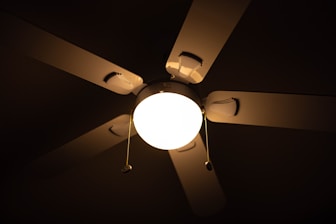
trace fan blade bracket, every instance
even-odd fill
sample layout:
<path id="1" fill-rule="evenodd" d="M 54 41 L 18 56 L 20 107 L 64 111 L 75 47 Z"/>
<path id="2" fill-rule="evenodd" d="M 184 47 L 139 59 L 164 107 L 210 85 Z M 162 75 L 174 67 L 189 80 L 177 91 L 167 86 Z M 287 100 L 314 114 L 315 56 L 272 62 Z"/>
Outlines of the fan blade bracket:
<path id="1" fill-rule="evenodd" d="M 192 141 L 186 145 L 180 148 L 176 149 L 174 149 L 178 152 L 182 152 L 190 150 L 196 147 L 196 141 L 194 140 Z"/>
<path id="2" fill-rule="evenodd" d="M 239 100 L 232 97 L 221 99 L 215 98 L 211 96 L 209 96 L 205 107 L 205 112 L 208 113 L 215 113 L 221 115 L 219 116 L 224 116 L 229 117 L 236 116 L 238 112 L 239 106 Z"/>
<path id="3" fill-rule="evenodd" d="M 202 78 L 198 70 L 202 65 L 203 60 L 201 58 L 194 54 L 189 52 L 182 52 L 178 57 L 178 62 L 168 62 L 167 65 L 167 70 L 171 75 L 171 79 L 189 83 L 197 83 L 202 81 Z"/>
<path id="4" fill-rule="evenodd" d="M 108 129 L 114 136 L 118 137 L 127 138 L 129 130 L 129 125 L 131 125 L 131 134 L 132 136 L 136 134 L 136 131 L 133 122 L 130 122 L 130 116 L 132 115 L 128 115 L 124 114 L 125 115 L 119 115 L 121 116 L 117 117 L 119 119 L 115 119 L 110 122 L 110 126 Z"/>
<path id="5" fill-rule="evenodd" d="M 143 79 L 139 76 L 128 72 L 124 73 L 117 72 L 113 71 L 105 76 L 103 80 L 106 84 L 108 89 L 109 89 L 119 94 L 125 95 L 129 94 L 143 84 Z"/>

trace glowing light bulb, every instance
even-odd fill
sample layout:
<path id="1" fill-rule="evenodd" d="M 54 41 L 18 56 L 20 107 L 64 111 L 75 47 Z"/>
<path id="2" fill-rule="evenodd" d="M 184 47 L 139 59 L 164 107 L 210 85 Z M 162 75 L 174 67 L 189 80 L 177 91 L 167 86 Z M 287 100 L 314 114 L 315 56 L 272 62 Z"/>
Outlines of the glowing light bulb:
<path id="1" fill-rule="evenodd" d="M 136 107 L 133 114 L 133 120 L 135 128 L 139 136 L 146 142 L 153 147 L 165 150 L 177 149 L 184 146 L 192 141 L 199 132 L 202 125 L 202 111 L 199 105 L 193 100 L 181 94 L 172 92 L 158 92 L 143 99 Z"/>

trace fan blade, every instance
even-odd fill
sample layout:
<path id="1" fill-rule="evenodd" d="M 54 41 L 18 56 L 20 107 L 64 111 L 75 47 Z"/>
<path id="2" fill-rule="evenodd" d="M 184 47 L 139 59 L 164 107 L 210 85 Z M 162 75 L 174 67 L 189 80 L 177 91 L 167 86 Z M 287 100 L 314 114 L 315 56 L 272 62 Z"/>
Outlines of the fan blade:
<path id="1" fill-rule="evenodd" d="M 2 41 L 8 46 L 17 51 L 25 54 L 42 62 L 74 75 L 119 94 L 126 95 L 138 89 L 143 83 L 143 81 L 141 77 L 92 53 L 40 29 L 13 16 L 1 12 L 0 21 L 1 19 Z"/>
<path id="2" fill-rule="evenodd" d="M 168 150 L 169 154 L 174 165 L 178 176 L 186 195 L 188 201 L 195 215 L 204 216 L 212 215 L 218 212 L 224 207 L 226 200 L 222 189 L 218 180 L 214 169 L 208 170 L 205 165 L 206 157 L 206 150 L 201 137 L 199 133 L 193 142 L 182 148 L 175 150 Z"/>
<path id="3" fill-rule="evenodd" d="M 123 114 L 86 133 L 75 139 L 65 144 L 51 152 L 39 158 L 33 162 L 31 167 L 34 173 L 37 173 L 39 177 L 48 177 L 56 175 L 87 160 L 100 153 L 114 146 L 128 138 L 128 134 L 130 121 L 130 115 L 126 114 Z M 131 130 L 131 136 L 135 136 L 136 132 L 132 123 Z"/>
<path id="4" fill-rule="evenodd" d="M 201 0 L 194 0 L 191 6 L 168 59 L 166 65 L 166 70 L 171 74 L 173 79 L 175 79 L 191 83 L 200 83 L 204 78 L 221 50 L 233 31 L 248 5 L 250 1 L 248 0 L 215 0 L 211 1 Z M 199 67 L 198 61 L 201 66 Z"/>
<path id="5" fill-rule="evenodd" d="M 205 101 L 205 109 L 208 119 L 213 122 L 240 124 L 275 127 L 286 128 L 311 130 L 322 131 L 336 131 L 336 121 L 335 117 L 336 113 L 336 97 L 328 96 L 306 95 L 291 94 L 271 93 L 236 91 L 214 91 L 209 94 Z M 238 100 L 239 109 L 236 116 L 229 116 L 225 115 L 225 100 L 233 98 Z"/>

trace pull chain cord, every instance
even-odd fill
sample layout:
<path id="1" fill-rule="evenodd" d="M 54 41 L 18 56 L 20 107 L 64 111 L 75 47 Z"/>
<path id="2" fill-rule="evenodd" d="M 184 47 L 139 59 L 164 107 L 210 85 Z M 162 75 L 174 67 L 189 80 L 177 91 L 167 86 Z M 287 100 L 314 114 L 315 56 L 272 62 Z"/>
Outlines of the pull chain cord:
<path id="1" fill-rule="evenodd" d="M 131 133 L 132 121 L 132 113 L 130 116 L 129 124 L 128 135 L 127 146 L 126 157 L 126 161 L 125 166 L 120 170 L 124 173 L 126 173 L 132 170 L 132 166 L 129 163 L 129 158 L 130 142 Z"/>
<path id="2" fill-rule="evenodd" d="M 212 170 L 212 164 L 210 160 L 209 151 L 208 136 L 207 121 L 207 119 L 205 111 L 203 111 L 204 116 L 204 120 L 205 134 L 206 150 L 207 161 L 205 163 L 206 168 L 210 171 Z"/>

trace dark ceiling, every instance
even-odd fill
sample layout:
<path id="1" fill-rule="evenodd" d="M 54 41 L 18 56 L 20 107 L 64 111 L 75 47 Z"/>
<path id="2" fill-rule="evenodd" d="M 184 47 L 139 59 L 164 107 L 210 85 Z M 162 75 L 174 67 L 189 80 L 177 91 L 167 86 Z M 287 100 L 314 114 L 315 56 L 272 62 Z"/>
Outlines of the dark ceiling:
<path id="1" fill-rule="evenodd" d="M 26 166 L 34 159 L 52 150 L 121 114 L 128 114 L 132 109 L 135 97 L 131 94 L 126 96 L 116 94 L 58 69 L 15 53 L 1 43 L 1 161 L 4 166 L 1 201 L 3 206 L 1 218 L 7 223 L 25 221 L 99 223 L 118 221 L 206 221 L 262 223 L 325 223 L 328 218 L 334 219 L 336 140 L 336 133 L 208 122 L 210 154 L 219 180 L 227 199 L 227 204 L 221 212 L 211 217 L 198 217 L 192 213 L 169 156 L 167 152 L 154 149 L 145 144 L 137 135 L 131 139 L 130 162 L 134 169 L 126 175 L 119 172 L 125 161 L 127 141 L 119 144 L 57 176 L 45 179 L 37 179 L 27 172 Z M 335 61 L 335 10 L 330 1 L 257 1 L 253 0 L 202 83 L 197 85 L 201 95 L 205 96 L 215 90 L 230 90 L 289 93 L 336 96 Z M 1 6 L 4 10 L 143 77 L 145 82 L 169 76 L 165 69 L 165 64 L 191 2 L 187 0 L 151 1 L 107 1 L 99 0 L 93 2 L 79 1 L 32 3 L 8 3 Z"/>

